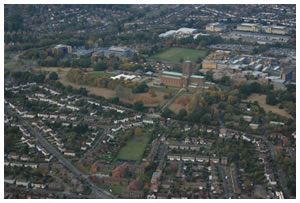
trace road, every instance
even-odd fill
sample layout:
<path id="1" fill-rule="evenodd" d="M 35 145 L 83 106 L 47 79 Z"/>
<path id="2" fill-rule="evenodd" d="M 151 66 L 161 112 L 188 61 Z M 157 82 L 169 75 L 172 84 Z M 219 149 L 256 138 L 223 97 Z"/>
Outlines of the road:
<path id="1" fill-rule="evenodd" d="M 283 191 L 285 198 L 290 198 L 290 192 L 287 185 L 286 175 L 279 165 L 277 164 L 276 163 L 275 148 L 273 144 L 266 138 L 267 136 L 267 132 L 265 132 L 263 136 L 261 136 L 253 134 L 247 134 L 254 138 L 258 139 L 262 139 L 266 144 L 270 150 L 271 157 L 275 163 L 276 167 L 273 169 L 274 171 L 278 176 L 278 180 L 281 187 Z"/>
<path id="2" fill-rule="evenodd" d="M 35 129 L 25 120 L 18 115 L 16 115 L 22 125 L 27 127 L 31 134 L 35 136 L 40 144 L 50 153 L 63 165 L 78 178 L 88 185 L 92 191 L 96 198 L 107 199 L 114 198 L 114 196 L 108 192 L 99 188 L 84 174 L 80 171 L 67 159 L 44 137 L 41 135 L 45 135 L 41 132 L 39 132 Z M 9 110 L 6 111 L 9 112 Z"/>
<path id="3" fill-rule="evenodd" d="M 91 197 L 88 195 L 79 194 L 67 192 L 55 191 L 50 190 L 46 189 L 39 189 L 31 188 L 19 187 L 10 185 L 5 187 L 6 192 L 9 193 L 16 194 L 16 192 L 18 192 L 24 194 L 28 193 L 29 192 L 36 195 L 41 195 L 45 197 L 52 198 L 54 198 L 49 195 L 55 195 L 59 198 L 78 199 L 87 199 Z"/>
<path id="4" fill-rule="evenodd" d="M 230 186 L 226 177 L 226 170 L 225 172 L 226 168 L 223 166 L 219 166 L 219 169 L 221 173 L 224 191 L 225 198 L 229 199 L 230 197 L 231 199 L 231 195 Z"/>

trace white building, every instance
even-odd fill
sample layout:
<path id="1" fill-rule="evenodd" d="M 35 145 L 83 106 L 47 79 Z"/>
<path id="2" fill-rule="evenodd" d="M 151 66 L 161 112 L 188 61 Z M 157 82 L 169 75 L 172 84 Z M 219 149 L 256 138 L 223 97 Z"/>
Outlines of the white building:
<path id="1" fill-rule="evenodd" d="M 114 80 L 118 80 L 122 79 L 131 81 L 132 80 L 137 77 L 134 75 L 130 75 L 120 74 L 115 76 L 109 77 Z"/>
<path id="2" fill-rule="evenodd" d="M 164 33 L 162 33 L 158 36 L 161 38 L 170 37 L 182 37 L 189 36 L 193 34 L 198 30 L 193 28 L 188 28 L 182 27 L 184 28 L 181 28 L 177 30 L 170 30 Z"/>
<path id="3" fill-rule="evenodd" d="M 217 22 L 218 23 L 211 23 L 207 25 L 206 26 L 206 31 L 213 32 L 221 32 L 225 30 L 226 28 L 226 26 L 222 24 Z"/>
<path id="4" fill-rule="evenodd" d="M 16 180 L 16 185 L 19 186 L 29 187 L 29 182 L 25 180 Z"/>

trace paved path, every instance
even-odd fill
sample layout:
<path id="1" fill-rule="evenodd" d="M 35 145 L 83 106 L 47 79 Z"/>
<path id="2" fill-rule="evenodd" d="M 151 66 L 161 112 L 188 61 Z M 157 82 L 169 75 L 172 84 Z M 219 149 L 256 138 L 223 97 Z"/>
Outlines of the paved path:
<path id="1" fill-rule="evenodd" d="M 185 90 L 186 89 L 182 88 L 167 102 L 161 109 L 161 112 L 163 112 L 165 108 L 169 106 L 177 97 L 181 92 Z"/>

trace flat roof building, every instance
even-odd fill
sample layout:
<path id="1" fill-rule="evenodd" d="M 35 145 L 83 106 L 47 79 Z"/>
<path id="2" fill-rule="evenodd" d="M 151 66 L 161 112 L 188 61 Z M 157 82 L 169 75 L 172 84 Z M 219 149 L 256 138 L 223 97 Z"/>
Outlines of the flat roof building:
<path id="1" fill-rule="evenodd" d="M 255 32 L 259 32 L 261 28 L 262 27 L 258 24 L 252 23 L 244 23 L 237 25 L 237 30 L 240 31 Z"/>
<path id="2" fill-rule="evenodd" d="M 265 30 L 264 30 L 266 33 L 275 34 L 285 35 L 289 33 L 289 29 L 288 31 L 287 27 L 283 26 L 277 26 L 271 25 L 273 26 L 269 26 L 265 27 Z"/>
<path id="3" fill-rule="evenodd" d="M 226 30 L 226 26 L 223 24 L 217 22 L 215 23 L 211 23 L 207 25 L 206 26 L 206 31 L 213 32 L 221 32 L 225 30 Z"/>
<path id="4" fill-rule="evenodd" d="M 205 78 L 203 76 L 197 75 L 193 75 L 192 72 L 192 65 L 190 61 L 185 61 L 182 66 L 182 73 L 170 71 L 163 71 L 161 75 L 160 76 L 160 80 L 164 85 L 178 87 L 188 87 L 191 83 L 193 86 L 197 86 L 202 84 L 205 82 Z"/>

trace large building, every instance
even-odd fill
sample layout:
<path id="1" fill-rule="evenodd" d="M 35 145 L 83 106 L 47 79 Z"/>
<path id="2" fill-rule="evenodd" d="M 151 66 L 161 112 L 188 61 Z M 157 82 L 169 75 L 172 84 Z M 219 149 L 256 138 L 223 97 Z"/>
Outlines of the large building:
<path id="1" fill-rule="evenodd" d="M 190 61 L 185 61 L 182 66 L 182 73 L 170 71 L 163 71 L 161 75 L 160 74 L 160 79 L 161 83 L 165 85 L 170 86 L 181 88 L 183 87 L 186 88 L 190 86 L 192 87 L 196 87 L 203 84 L 205 82 L 205 78 L 203 76 L 197 75 L 192 74 L 192 65 Z"/>
<path id="2" fill-rule="evenodd" d="M 230 51 L 216 50 L 216 51 L 208 55 L 202 62 L 202 68 L 205 69 L 215 69 L 223 67 L 226 62 L 230 57 Z"/>
<path id="3" fill-rule="evenodd" d="M 259 32 L 261 28 L 262 27 L 258 24 L 252 23 L 244 23 L 237 25 L 237 30 L 240 31 L 255 32 Z"/>
<path id="4" fill-rule="evenodd" d="M 177 30 L 170 30 L 164 33 L 162 33 L 158 36 L 161 38 L 172 37 L 186 37 L 191 35 L 197 32 L 197 29 L 191 28 L 187 28 L 183 27 L 185 28 L 181 28 Z"/>
<path id="5" fill-rule="evenodd" d="M 289 30 L 284 26 L 267 26 L 265 29 L 265 31 L 266 33 L 275 34 L 285 35 L 289 33 Z"/>
<path id="6" fill-rule="evenodd" d="M 287 65 L 282 65 L 281 67 L 280 74 L 280 78 L 285 81 L 288 82 L 295 82 L 296 80 L 296 68 L 295 64 L 285 64 Z"/>
<path id="7" fill-rule="evenodd" d="M 65 54 L 69 54 L 72 53 L 72 46 L 60 44 L 59 44 L 54 47 L 54 51 L 59 50 L 63 51 Z"/>
<path id="8" fill-rule="evenodd" d="M 135 51 L 131 49 L 126 47 L 112 46 L 109 48 L 99 48 L 93 52 L 92 57 L 92 61 L 94 62 L 99 61 L 97 60 L 103 56 L 107 57 L 114 56 L 122 58 L 127 58 L 131 56 L 134 52 Z"/>
<path id="9" fill-rule="evenodd" d="M 206 31 L 213 32 L 221 32 L 225 30 L 226 30 L 226 26 L 223 24 L 216 22 L 218 23 L 211 23 L 207 25 L 206 26 Z"/>

